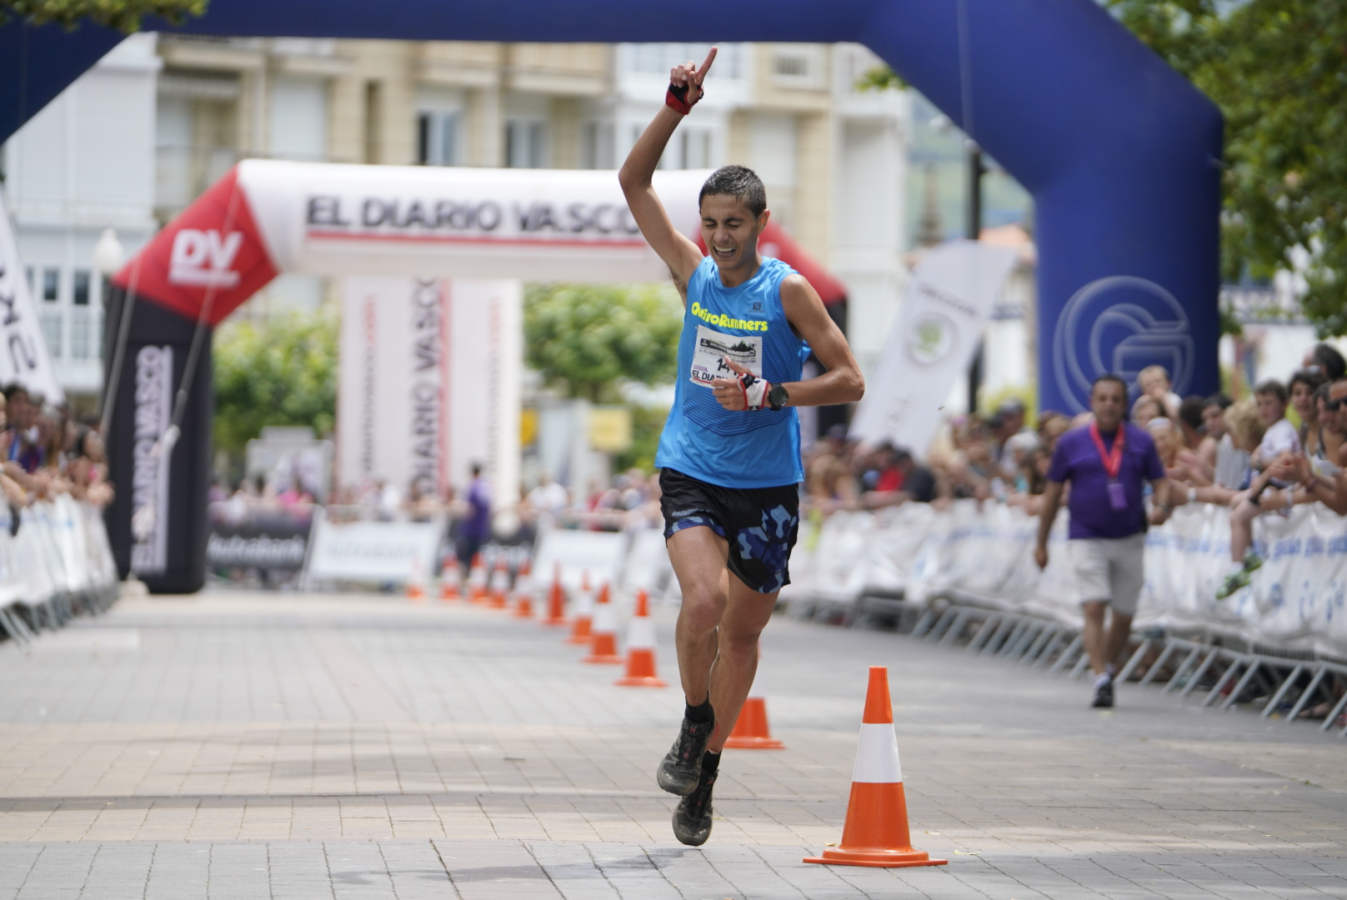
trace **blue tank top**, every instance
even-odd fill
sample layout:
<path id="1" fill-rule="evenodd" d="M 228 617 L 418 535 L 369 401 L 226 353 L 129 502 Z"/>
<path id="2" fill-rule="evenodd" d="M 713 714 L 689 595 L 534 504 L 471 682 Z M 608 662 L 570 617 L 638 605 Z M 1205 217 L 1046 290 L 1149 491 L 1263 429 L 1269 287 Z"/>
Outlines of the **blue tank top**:
<path id="1" fill-rule="evenodd" d="M 775 384 L 800 380 L 808 344 L 793 332 L 781 303 L 780 282 L 796 271 L 777 259 L 765 259 L 749 281 L 729 289 L 722 284 L 715 262 L 708 256 L 689 279 L 684 321 L 680 340 L 674 401 L 661 436 L 655 462 L 656 468 L 670 468 L 703 481 L 730 488 L 766 488 L 803 482 L 799 423 L 796 408 L 728 411 L 715 400 L 709 381 L 734 375 L 720 360 L 727 355 L 738 364 Z"/>

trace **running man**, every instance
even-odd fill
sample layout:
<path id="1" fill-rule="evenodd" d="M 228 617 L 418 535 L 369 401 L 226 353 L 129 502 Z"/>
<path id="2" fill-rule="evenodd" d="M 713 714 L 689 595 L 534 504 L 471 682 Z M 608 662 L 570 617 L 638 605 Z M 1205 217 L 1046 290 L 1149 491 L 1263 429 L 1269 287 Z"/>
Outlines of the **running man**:
<path id="1" fill-rule="evenodd" d="M 758 240 L 769 219 L 763 182 L 748 168 L 727 165 L 712 174 L 700 191 L 701 234 L 710 256 L 675 228 L 652 187 L 652 176 L 673 132 L 704 94 L 702 84 L 717 54 L 713 47 L 700 67 L 689 62 L 672 70 L 666 101 L 632 149 L 619 174 L 622 190 L 644 237 L 686 289 L 675 398 L 657 452 L 667 548 L 683 594 L 675 641 L 686 708 L 677 739 L 657 770 L 660 788 L 683 797 L 672 818 L 675 836 L 686 845 L 704 844 L 711 830 L 711 794 L 722 749 L 753 682 L 758 660 L 758 637 L 772 613 L 779 590 L 789 582 L 788 559 L 797 534 L 799 485 L 803 477 L 797 406 L 854 402 L 863 396 L 864 380 L 845 339 L 806 280 L 783 262 L 759 256 Z M 810 346 L 827 372 L 802 382 L 802 363 Z"/>

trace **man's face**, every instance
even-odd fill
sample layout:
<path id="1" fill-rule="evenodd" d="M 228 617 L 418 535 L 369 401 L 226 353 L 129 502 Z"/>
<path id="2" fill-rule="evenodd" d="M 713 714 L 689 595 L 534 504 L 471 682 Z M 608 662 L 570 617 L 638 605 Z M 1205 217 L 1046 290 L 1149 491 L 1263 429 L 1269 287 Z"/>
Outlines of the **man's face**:
<path id="1" fill-rule="evenodd" d="M 1332 384 L 1329 391 L 1328 410 L 1328 416 L 1336 425 L 1336 430 L 1340 433 L 1347 433 L 1347 381 L 1339 381 Z M 1331 408 L 1334 403 L 1339 404 L 1336 410 Z"/>
<path id="2" fill-rule="evenodd" d="M 1161 399 L 1165 397 L 1169 389 L 1169 383 L 1167 377 L 1155 372 L 1151 372 L 1138 377 L 1138 383 L 1144 394 Z"/>
<path id="3" fill-rule="evenodd" d="M 701 235 L 711 257 L 721 269 L 733 269 L 753 264 L 756 259 L 758 237 L 770 216 L 767 210 L 757 218 L 737 196 L 718 194 L 708 194 L 701 199 Z"/>
<path id="4" fill-rule="evenodd" d="M 1218 404 L 1208 404 L 1203 411 L 1203 422 L 1206 435 L 1218 439 L 1225 434 L 1225 425 L 1223 411 Z"/>
<path id="5" fill-rule="evenodd" d="M 8 412 L 10 421 L 16 429 L 23 430 L 28 428 L 31 424 L 29 412 L 30 408 L 27 396 L 24 392 L 18 391 L 10 398 Z"/>
<path id="6" fill-rule="evenodd" d="M 1116 428 L 1122 420 L 1125 403 L 1123 388 L 1119 383 L 1112 381 L 1100 381 L 1093 387 L 1091 395 L 1091 410 L 1100 429 L 1110 431 Z"/>
<path id="7" fill-rule="evenodd" d="M 1256 394 L 1256 401 L 1259 418 L 1265 427 L 1271 426 L 1283 417 L 1286 405 L 1274 394 L 1270 393 Z"/>

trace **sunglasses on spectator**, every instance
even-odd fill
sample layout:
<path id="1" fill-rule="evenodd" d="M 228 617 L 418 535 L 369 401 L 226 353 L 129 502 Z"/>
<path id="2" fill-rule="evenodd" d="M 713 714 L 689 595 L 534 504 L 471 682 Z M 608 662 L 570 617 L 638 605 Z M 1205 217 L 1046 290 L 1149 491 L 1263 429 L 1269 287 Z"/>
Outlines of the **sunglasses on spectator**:
<path id="1" fill-rule="evenodd" d="M 1332 412 L 1338 411 L 1347 401 L 1347 397 L 1346 397 L 1335 400 L 1325 400 L 1324 405 L 1326 410 Z"/>

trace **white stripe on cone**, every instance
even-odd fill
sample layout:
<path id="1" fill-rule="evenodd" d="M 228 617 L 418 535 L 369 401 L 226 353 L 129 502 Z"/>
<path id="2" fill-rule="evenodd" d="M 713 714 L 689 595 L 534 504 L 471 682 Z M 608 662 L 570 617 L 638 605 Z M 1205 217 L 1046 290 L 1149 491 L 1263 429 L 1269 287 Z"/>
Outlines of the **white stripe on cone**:
<path id="1" fill-rule="evenodd" d="M 629 648 L 645 649 L 655 647 L 655 633 L 653 621 L 648 617 L 636 617 L 630 620 L 627 643 Z"/>
<path id="2" fill-rule="evenodd" d="M 616 617 L 611 602 L 596 605 L 593 616 L 592 629 L 595 634 L 616 634 Z"/>
<path id="3" fill-rule="evenodd" d="M 575 611 L 576 617 L 587 618 L 592 618 L 596 606 L 593 591 L 582 587 L 578 593 Z"/>
<path id="4" fill-rule="evenodd" d="M 890 723 L 877 724 L 863 723 L 860 727 L 858 750 L 855 760 L 852 779 L 853 783 L 902 783 L 902 776 L 898 748 L 894 726 Z"/>

